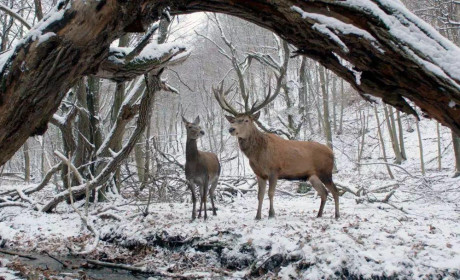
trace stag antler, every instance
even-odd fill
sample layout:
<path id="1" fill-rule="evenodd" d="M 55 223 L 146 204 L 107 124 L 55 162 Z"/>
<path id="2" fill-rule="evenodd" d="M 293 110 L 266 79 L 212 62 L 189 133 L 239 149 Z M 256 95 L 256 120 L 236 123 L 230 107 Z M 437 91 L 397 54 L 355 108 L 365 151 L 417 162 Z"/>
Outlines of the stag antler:
<path id="1" fill-rule="evenodd" d="M 245 102 L 244 107 L 250 109 L 247 109 L 243 112 L 238 112 L 225 97 L 233 90 L 235 84 L 231 85 L 229 88 L 224 91 L 224 80 L 221 81 L 220 86 L 216 88 L 212 88 L 215 97 L 221 108 L 227 112 L 233 115 L 250 115 L 254 114 L 265 107 L 271 102 L 279 95 L 280 91 L 280 86 L 281 88 L 280 82 L 277 82 L 277 87 L 274 93 L 272 93 L 271 82 L 271 78 L 270 76 L 268 87 L 268 93 L 262 101 L 258 100 L 253 103 L 251 107 L 248 106 L 248 101 L 244 100 Z M 277 80 L 281 80 L 279 76 L 277 76 Z"/>
<path id="2" fill-rule="evenodd" d="M 271 76 L 269 79 L 268 90 L 268 94 L 267 94 L 262 102 L 259 102 L 259 100 L 256 100 L 253 104 L 249 110 L 250 111 L 245 112 L 245 114 L 249 114 L 251 115 L 255 113 L 260 110 L 266 106 L 271 102 L 279 95 L 280 91 L 277 87 L 277 89 L 273 95 L 272 96 L 271 81 Z"/>
<path id="3" fill-rule="evenodd" d="M 217 101 L 222 109 L 231 114 L 235 116 L 239 114 L 237 110 L 226 100 L 225 96 L 227 96 L 232 90 L 234 86 L 234 84 L 224 91 L 224 80 L 222 80 L 219 87 L 216 88 L 212 87 L 212 90 Z"/>

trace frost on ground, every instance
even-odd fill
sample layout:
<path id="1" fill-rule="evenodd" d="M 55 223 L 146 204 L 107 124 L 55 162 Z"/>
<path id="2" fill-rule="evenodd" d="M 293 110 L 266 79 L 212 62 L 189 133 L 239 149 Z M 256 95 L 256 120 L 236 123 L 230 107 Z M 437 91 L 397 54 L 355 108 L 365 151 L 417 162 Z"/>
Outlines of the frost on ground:
<path id="1" fill-rule="evenodd" d="M 198 220 L 190 222 L 191 207 L 190 203 L 155 203 L 150 206 L 150 214 L 144 217 L 140 206 L 130 205 L 128 200 L 120 199 L 110 202 L 100 203 L 91 210 L 100 209 L 115 205 L 119 206 L 105 212 L 117 215 L 120 221 L 108 218 L 94 218 L 94 222 L 101 234 L 102 242 L 92 257 L 107 260 L 141 264 L 153 268 L 175 273 L 192 273 L 209 276 L 226 276 L 230 278 L 238 278 L 246 276 L 269 278 L 276 275 L 284 279 L 293 278 L 314 279 L 348 275 L 369 278 L 375 276 L 419 278 L 439 276 L 451 279 L 460 277 L 460 234 L 458 205 L 453 202 L 420 200 L 412 202 L 406 202 L 417 189 L 405 187 L 392 200 L 392 204 L 404 207 L 402 211 L 384 203 L 357 202 L 355 196 L 346 193 L 341 199 L 341 219 L 333 219 L 333 202 L 328 200 L 323 218 L 315 218 L 320 199 L 310 195 L 288 195 L 278 192 L 275 198 L 276 219 L 268 219 L 268 200 L 264 202 L 263 221 L 254 221 L 257 200 L 255 192 L 249 192 L 244 196 L 218 202 L 218 215 L 209 217 L 208 221 Z M 24 251 L 38 251 L 44 250 L 58 254 L 68 254 L 68 246 L 82 246 L 91 242 L 92 236 L 81 224 L 79 217 L 66 205 L 62 205 L 54 215 L 20 208 L 0 208 L 0 243 L 4 243 L 7 248 Z M 436 182 L 431 188 L 446 188 L 458 185 L 459 180 L 447 179 Z M 295 183 L 285 183 L 279 188 L 292 194 Z M 353 179 L 373 184 L 372 180 L 354 175 Z M 338 181 L 350 179 L 350 174 L 336 175 Z"/>

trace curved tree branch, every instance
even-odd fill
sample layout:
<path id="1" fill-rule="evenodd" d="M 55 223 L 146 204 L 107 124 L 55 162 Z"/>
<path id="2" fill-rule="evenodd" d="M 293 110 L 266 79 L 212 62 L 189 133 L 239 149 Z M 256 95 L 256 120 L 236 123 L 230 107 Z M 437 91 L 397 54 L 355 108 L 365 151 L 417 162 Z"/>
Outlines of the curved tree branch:
<path id="1" fill-rule="evenodd" d="M 17 20 L 21 22 L 26 28 L 30 30 L 31 28 L 30 24 L 22 17 L 17 13 L 12 10 L 3 4 L 0 3 L 0 10 L 4 11 L 4 12 L 12 17 Z"/>
<path id="2" fill-rule="evenodd" d="M 97 73 L 100 63 L 108 58 L 111 42 L 127 32 L 145 32 L 147 26 L 158 19 L 164 9 L 169 7 L 171 16 L 202 11 L 224 13 L 240 17 L 273 31 L 297 48 L 297 52 L 317 60 L 353 85 L 360 93 L 373 95 L 405 112 L 414 112 L 406 99 L 410 100 L 429 116 L 450 127 L 455 133 L 460 134 L 460 49 L 403 7 L 399 1 L 370 0 L 366 1 L 336 0 L 262 0 L 258 1 L 226 0 L 205 1 L 201 0 L 136 0 L 130 1 L 62 0 L 53 11 L 37 24 L 13 51 L 3 54 L 0 78 L 0 165 L 4 164 L 26 140 L 31 135 L 43 134 L 46 130 L 48 121 L 57 109 L 66 91 L 82 76 Z"/>

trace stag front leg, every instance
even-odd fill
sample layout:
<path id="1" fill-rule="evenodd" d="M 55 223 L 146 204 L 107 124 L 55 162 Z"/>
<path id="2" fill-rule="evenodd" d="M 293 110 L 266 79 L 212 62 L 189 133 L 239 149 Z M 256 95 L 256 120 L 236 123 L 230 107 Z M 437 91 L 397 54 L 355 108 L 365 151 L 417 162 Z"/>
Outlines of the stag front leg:
<path id="1" fill-rule="evenodd" d="M 258 176 L 257 175 L 258 187 L 258 208 L 255 220 L 260 220 L 261 218 L 261 211 L 264 197 L 265 193 L 266 185 L 266 180 Z"/>
<path id="2" fill-rule="evenodd" d="M 269 189 L 268 193 L 270 202 L 269 217 L 269 218 L 273 218 L 275 217 L 274 204 L 274 198 L 275 190 L 277 183 L 277 179 L 278 179 L 276 175 L 272 175 L 269 179 Z"/>
<path id="3" fill-rule="evenodd" d="M 188 183 L 188 187 L 191 191 L 192 201 L 193 207 L 192 216 L 192 220 L 195 220 L 196 218 L 196 197 L 195 188 L 193 184 L 192 183 Z"/>

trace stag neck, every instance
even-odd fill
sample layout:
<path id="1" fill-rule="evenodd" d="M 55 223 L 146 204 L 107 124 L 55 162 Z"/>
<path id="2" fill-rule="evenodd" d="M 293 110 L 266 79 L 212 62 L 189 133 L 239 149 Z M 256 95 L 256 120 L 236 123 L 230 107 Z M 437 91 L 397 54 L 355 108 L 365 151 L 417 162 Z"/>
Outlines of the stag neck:
<path id="1" fill-rule="evenodd" d="M 198 157 L 197 139 L 187 139 L 186 146 L 186 161 L 193 161 L 197 159 Z"/>
<path id="2" fill-rule="evenodd" d="M 267 142 L 266 137 L 267 137 L 264 133 L 259 130 L 254 126 L 251 132 L 247 138 L 238 138 L 239 145 L 244 154 L 248 157 L 258 156 L 261 151 L 266 147 Z"/>

